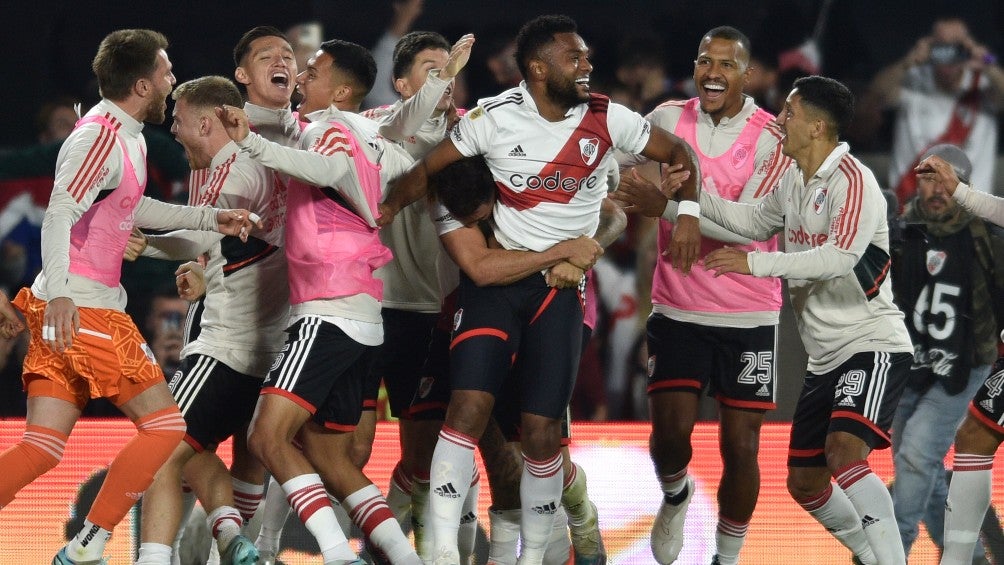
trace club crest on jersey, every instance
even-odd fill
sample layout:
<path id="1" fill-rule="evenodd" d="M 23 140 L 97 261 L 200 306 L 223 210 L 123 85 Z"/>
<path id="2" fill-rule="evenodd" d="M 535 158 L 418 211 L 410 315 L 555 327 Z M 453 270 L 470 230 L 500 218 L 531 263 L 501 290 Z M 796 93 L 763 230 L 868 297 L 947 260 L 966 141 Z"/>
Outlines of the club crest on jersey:
<path id="1" fill-rule="evenodd" d="M 738 144 L 732 149 L 731 160 L 731 164 L 735 169 L 739 169 L 744 166 L 750 154 L 750 144 Z"/>
<path id="2" fill-rule="evenodd" d="M 826 187 L 821 187 L 816 190 L 815 195 L 813 201 L 813 207 L 814 213 L 818 215 L 822 213 L 823 207 L 826 201 L 827 189 Z"/>
<path id="3" fill-rule="evenodd" d="M 460 326 L 462 321 L 463 309 L 459 308 L 455 313 L 453 323 L 453 329 L 454 333 Z"/>
<path id="4" fill-rule="evenodd" d="M 584 138 L 579 140 L 580 154 L 585 165 L 590 166 L 594 163 L 598 155 L 599 143 L 598 138 Z"/>
<path id="5" fill-rule="evenodd" d="M 944 251 L 936 250 L 928 250 L 926 258 L 926 267 L 930 275 L 934 276 L 939 274 L 943 269 L 947 260 L 947 255 Z"/>

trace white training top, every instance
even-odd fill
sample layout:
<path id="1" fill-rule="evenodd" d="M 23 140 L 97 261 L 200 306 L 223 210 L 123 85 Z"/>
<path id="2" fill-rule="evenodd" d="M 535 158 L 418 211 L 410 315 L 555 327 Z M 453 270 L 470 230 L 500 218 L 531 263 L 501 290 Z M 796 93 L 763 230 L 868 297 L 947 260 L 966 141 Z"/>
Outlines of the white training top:
<path id="1" fill-rule="evenodd" d="M 899 308 L 893 303 L 891 279 L 884 277 L 888 268 L 870 281 L 859 277 L 862 260 L 878 257 L 888 260 L 889 234 L 886 216 L 886 201 L 872 172 L 851 155 L 847 143 L 840 143 L 830 154 L 806 185 L 802 172 L 797 166 L 789 168 L 774 191 L 756 205 L 729 202 L 703 191 L 701 199 L 702 213 L 728 229 L 761 241 L 780 231 L 786 251 L 749 253 L 747 262 L 754 277 L 775 276 L 788 279 L 789 294 L 804 345 L 809 356 L 808 371 L 821 374 L 833 369 L 856 353 L 871 351 L 912 352 L 913 348 Z"/>

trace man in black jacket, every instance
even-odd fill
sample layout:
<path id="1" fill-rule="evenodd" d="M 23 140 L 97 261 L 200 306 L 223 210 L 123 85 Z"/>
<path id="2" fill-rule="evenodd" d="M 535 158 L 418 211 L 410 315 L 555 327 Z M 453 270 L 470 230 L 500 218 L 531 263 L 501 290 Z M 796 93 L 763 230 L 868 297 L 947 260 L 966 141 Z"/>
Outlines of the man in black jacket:
<path id="1" fill-rule="evenodd" d="M 962 209 L 943 185 L 932 173 L 917 173 L 917 196 L 909 202 L 904 213 L 905 226 L 902 242 L 894 256 L 893 279 L 897 303 L 903 311 L 915 347 L 910 381 L 901 398 L 893 424 L 892 442 L 895 471 L 893 498 L 899 530 L 907 556 L 918 533 L 918 523 L 922 518 L 937 547 L 944 548 L 944 519 L 947 488 L 943 461 L 956 430 L 965 415 L 967 406 L 989 373 L 990 366 L 997 357 L 997 321 L 994 315 L 994 293 L 999 293 L 994 274 L 1004 270 L 1004 239 L 992 234 L 985 223 Z M 967 182 L 973 166 L 964 152 L 954 145 L 941 144 L 928 149 L 922 160 L 934 154 L 949 162 L 962 182 Z"/>

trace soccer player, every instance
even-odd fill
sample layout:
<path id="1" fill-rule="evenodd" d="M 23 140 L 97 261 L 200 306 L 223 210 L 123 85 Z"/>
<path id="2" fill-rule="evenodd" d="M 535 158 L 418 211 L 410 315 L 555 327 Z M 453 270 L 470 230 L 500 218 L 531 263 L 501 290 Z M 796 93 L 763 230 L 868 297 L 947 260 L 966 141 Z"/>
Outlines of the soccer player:
<path id="1" fill-rule="evenodd" d="M 691 436 L 697 416 L 700 392 L 705 389 L 718 400 L 723 473 L 718 492 L 719 511 L 716 560 L 723 565 L 736 565 L 757 500 L 759 488 L 759 431 L 766 411 L 775 408 L 777 326 L 781 304 L 781 281 L 775 277 L 753 278 L 730 274 L 717 278 L 701 269 L 684 276 L 661 257 L 656 264 L 653 285 L 653 312 L 647 323 L 650 371 L 648 391 L 652 418 L 651 455 L 665 496 L 652 529 L 651 548 L 658 563 L 674 563 L 682 549 L 685 515 L 695 487 L 686 467 L 692 456 Z M 700 42 L 692 76 L 699 96 L 689 100 L 665 102 L 646 117 L 650 122 L 684 138 L 698 153 L 705 190 L 728 200 L 754 204 L 767 196 L 791 161 L 780 152 L 780 134 L 771 114 L 758 107 L 743 91 L 750 75 L 750 41 L 740 30 L 725 26 L 708 31 Z M 777 251 L 776 238 L 754 243 L 702 218 L 702 254 L 730 243 L 748 251 Z M 664 248 L 672 234 L 677 205 L 655 192 L 656 198 L 644 212 L 659 219 L 659 247 Z M 622 175 L 622 183 L 633 184 L 637 172 Z M 639 160 L 627 158 L 621 164 L 634 164 Z"/>
<path id="2" fill-rule="evenodd" d="M 871 471 L 866 458 L 870 451 L 890 446 L 888 430 L 907 377 L 913 350 L 901 313 L 893 302 L 887 274 L 890 262 L 886 201 L 872 173 L 848 152 L 848 146 L 838 140 L 853 114 L 853 96 L 843 84 L 825 77 L 813 76 L 797 80 L 778 119 L 782 134 L 782 152 L 797 164 L 784 172 L 777 188 L 756 205 L 732 202 L 702 193 L 702 214 L 730 231 L 760 241 L 782 232 L 786 240 L 785 252 L 752 251 L 725 246 L 706 255 L 704 267 L 718 275 L 729 273 L 788 279 L 790 295 L 809 360 L 806 377 L 793 420 L 788 461 L 788 488 L 794 499 L 864 563 L 906 563 L 890 496 L 881 479 Z M 622 198 L 630 202 L 646 200 L 638 192 L 657 192 L 652 184 L 638 191 L 621 183 Z"/>
<path id="3" fill-rule="evenodd" d="M 379 242 L 376 226 L 377 205 L 388 178 L 401 174 L 413 161 L 403 149 L 378 137 L 374 123 L 354 113 L 373 83 L 376 65 L 367 50 L 347 41 L 327 40 L 296 79 L 304 98 L 298 110 L 310 123 L 303 132 L 298 149 L 283 147 L 249 131 L 246 117 L 240 109 L 228 106 L 217 109 L 232 139 L 254 159 L 271 168 L 294 176 L 287 191 L 286 255 L 288 263 L 291 310 L 287 341 L 266 378 L 249 434 L 249 447 L 280 483 L 293 509 L 318 541 L 326 565 L 358 560 L 337 524 L 324 489 L 337 497 L 369 540 L 394 564 L 421 564 L 378 490 L 351 460 L 352 432 L 360 418 L 362 388 L 373 348 L 383 341 L 380 313 L 381 285 L 372 272 L 389 261 L 390 251 Z M 291 445 L 295 434 L 299 436 L 303 452 Z"/>
<path id="4" fill-rule="evenodd" d="M 440 257 L 440 244 L 424 201 L 418 201 L 403 209 L 400 220 L 380 231 L 381 241 L 394 253 L 391 261 L 375 273 L 384 283 L 383 317 L 385 325 L 385 338 L 374 361 L 364 395 L 367 402 L 357 433 L 357 446 L 364 451 L 355 462 L 361 466 L 365 463 L 372 445 L 376 418 L 373 409 L 381 380 L 385 383 L 392 413 L 399 418 L 401 458 L 393 473 L 387 501 L 403 528 L 410 519 L 413 476 L 419 469 L 415 467 L 416 450 L 422 449 L 431 453 L 443 418 L 423 409 L 414 414 L 409 408 L 418 391 L 434 327 L 439 316 L 441 302 L 437 267 Z M 420 158 L 445 138 L 451 117 L 454 112 L 452 94 L 455 78 L 468 62 L 474 40 L 472 35 L 464 35 L 452 47 L 441 34 L 425 31 L 414 31 L 405 35 L 397 42 L 393 55 L 393 85 L 402 98 L 393 104 L 368 110 L 362 115 L 376 121 L 381 135 L 399 144 L 414 158 Z"/>
<path id="5" fill-rule="evenodd" d="M 425 194 L 427 176 L 464 156 L 484 154 L 501 191 L 493 212 L 494 236 L 506 249 L 544 250 L 563 240 L 596 233 L 600 204 L 607 192 L 606 171 L 613 148 L 644 154 L 660 162 L 685 163 L 693 172 L 681 193 L 688 199 L 671 247 L 676 266 L 689 271 L 699 244 L 698 215 L 699 173 L 689 146 L 668 132 L 653 127 L 640 116 L 589 91 L 590 64 L 585 43 L 577 33 L 575 22 L 566 16 L 540 16 L 524 26 L 517 40 L 517 61 L 526 79 L 523 85 L 486 100 L 462 118 L 450 136 L 398 181 L 380 208 L 382 225 L 389 223 L 401 208 Z M 430 470 L 436 563 L 458 563 L 457 536 L 461 506 L 472 478 L 473 450 L 483 430 L 517 343 L 521 344 L 525 375 L 522 391 L 522 449 L 525 462 L 521 485 L 523 564 L 540 564 L 561 494 L 560 415 L 566 410 L 578 362 L 583 314 L 578 290 L 549 288 L 542 275 L 532 275 L 508 286 L 478 288 L 469 278 L 462 278 L 451 353 L 451 401 Z"/>
<path id="6" fill-rule="evenodd" d="M 216 106 L 241 103 L 240 93 L 228 80 L 216 78 L 193 83 L 176 92 L 175 134 L 186 150 L 193 168 L 190 203 L 240 202 L 260 213 L 266 228 L 244 245 L 230 238 L 202 237 L 196 231 L 149 237 L 148 256 L 187 260 L 208 252 L 209 297 L 202 300 L 195 324 L 201 328 L 197 339 L 185 345 L 182 371 L 169 383 L 189 426 L 186 439 L 161 471 L 145 498 L 139 563 L 154 563 L 168 552 L 169 539 L 174 539 L 173 559 L 177 561 L 178 544 L 195 495 L 182 496 L 178 479 L 182 471 L 207 511 L 210 528 L 226 560 L 251 559 L 250 543 L 233 535 L 252 517 L 263 495 L 263 466 L 246 450 L 246 432 L 262 381 L 280 348 L 288 311 L 285 257 L 281 251 L 285 218 L 285 177 L 265 168 L 238 151 L 213 112 Z M 288 103 L 297 71 L 291 46 L 280 31 L 262 25 L 246 32 L 234 47 L 235 77 L 246 88 L 248 117 L 263 136 L 287 145 L 299 138 L 299 128 Z M 229 474 L 215 453 L 215 445 L 230 435 L 234 438 L 234 463 Z"/>
<path id="7" fill-rule="evenodd" d="M 217 543 L 224 563 L 255 563 L 259 555 L 251 542 L 239 534 L 245 520 L 236 505 L 230 479 L 225 472 L 218 473 L 226 480 L 222 485 L 211 485 L 215 470 L 224 466 L 214 452 L 220 442 L 243 431 L 250 421 L 263 378 L 279 350 L 287 319 L 286 264 L 281 248 L 285 210 L 276 192 L 275 174 L 239 151 L 214 113 L 217 106 L 241 104 L 242 98 L 234 83 L 222 77 L 205 77 L 182 84 L 172 95 L 176 102 L 172 131 L 185 149 L 193 169 L 213 169 L 212 184 L 202 188 L 202 202 L 209 204 L 241 204 L 257 212 L 268 227 L 244 243 L 233 238 L 202 236 L 197 232 L 175 232 L 161 236 L 149 236 L 149 248 L 161 251 L 148 256 L 188 260 L 207 253 L 207 289 L 198 338 L 185 346 L 183 363 L 169 384 L 185 418 L 189 431 L 168 462 L 162 467 L 144 501 L 139 564 L 166 564 L 181 520 L 181 472 L 201 497 L 211 532 Z M 260 467 L 248 483 L 262 485 L 263 473 Z"/>
<path id="8" fill-rule="evenodd" d="M 609 199 L 603 201 L 599 224 L 594 238 L 581 237 L 561 242 L 541 253 L 490 247 L 481 227 L 487 224 L 496 195 L 496 185 L 483 158 L 476 156 L 455 162 L 435 175 L 432 181 L 436 201 L 433 210 L 437 232 L 455 266 L 442 280 L 458 281 L 457 267 L 478 285 L 499 285 L 513 282 L 545 269 L 548 284 L 557 287 L 577 287 L 582 281 L 583 271 L 574 265 L 592 265 L 601 251 L 622 233 L 627 222 L 624 212 Z M 489 560 L 500 565 L 513 565 L 516 561 L 516 542 L 519 535 L 520 511 L 518 494 L 521 468 L 511 446 L 503 442 L 519 442 L 519 385 L 512 383 L 503 387 L 503 400 L 495 404 L 493 419 L 478 445 L 485 463 L 492 495 L 490 512 L 491 542 Z M 595 506 L 588 498 L 585 472 L 570 459 L 567 447 L 570 439 L 567 412 L 562 423 L 563 483 L 560 508 L 547 547 L 544 563 L 567 562 L 570 529 L 576 565 L 605 563 L 606 556 L 599 530 Z M 434 379 L 433 390 L 448 376 L 448 338 L 434 339 L 428 378 Z M 454 282 L 447 303 L 454 304 L 456 286 Z M 427 404 L 437 396 L 434 390 L 421 400 Z M 453 308 L 447 308 L 443 317 L 453 320 Z M 521 375 L 521 365 L 517 362 L 512 374 Z M 616 177 L 616 166 L 608 170 Z M 567 513 L 568 529 L 562 516 Z"/>
<path id="9" fill-rule="evenodd" d="M 20 489 L 59 463 L 68 435 L 90 398 L 107 397 L 136 424 L 138 433 L 112 461 L 108 475 L 80 531 L 52 560 L 58 564 L 98 564 L 112 531 L 148 487 L 155 473 L 181 441 L 186 426 L 150 350 L 133 322 L 124 312 L 126 297 L 120 281 L 122 255 L 134 225 L 154 229 L 182 228 L 219 231 L 246 239 L 250 226 L 249 211 L 167 205 L 142 196 L 147 179 L 143 122 L 159 124 L 165 120 L 166 100 L 175 82 L 165 36 L 155 31 L 138 29 L 113 31 L 102 40 L 92 64 L 103 99 L 81 119 L 59 152 L 52 195 L 43 222 L 43 268 L 30 289 L 22 289 L 13 303 L 24 313 L 32 337 L 24 364 L 24 382 L 29 398 L 25 438 L 0 455 L 0 508 L 8 504 Z"/>

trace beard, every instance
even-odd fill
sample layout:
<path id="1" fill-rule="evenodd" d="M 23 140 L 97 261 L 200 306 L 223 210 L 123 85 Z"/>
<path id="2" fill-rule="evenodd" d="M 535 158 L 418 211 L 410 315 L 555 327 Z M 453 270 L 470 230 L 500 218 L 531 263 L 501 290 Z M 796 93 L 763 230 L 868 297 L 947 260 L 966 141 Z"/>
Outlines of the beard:
<path id="1" fill-rule="evenodd" d="M 166 99 L 152 100 L 147 107 L 146 118 L 142 121 L 152 124 L 159 125 L 164 123 L 166 119 L 166 112 L 167 106 Z"/>
<path id="2" fill-rule="evenodd" d="M 547 96 L 555 103 L 569 108 L 589 101 L 589 95 L 580 93 L 574 80 L 570 81 L 549 80 L 545 84 Z"/>
<path id="3" fill-rule="evenodd" d="M 939 198 L 937 199 L 929 199 L 921 202 L 920 207 L 920 211 L 923 219 L 929 222 L 945 222 L 954 218 L 958 212 L 958 208 L 949 204 L 946 199 Z M 933 210 L 929 207 L 931 202 L 938 199 L 942 204 L 942 208 L 938 211 Z"/>

